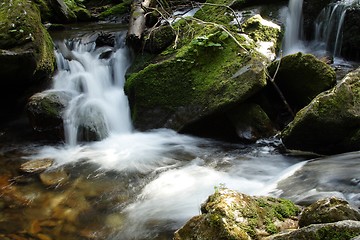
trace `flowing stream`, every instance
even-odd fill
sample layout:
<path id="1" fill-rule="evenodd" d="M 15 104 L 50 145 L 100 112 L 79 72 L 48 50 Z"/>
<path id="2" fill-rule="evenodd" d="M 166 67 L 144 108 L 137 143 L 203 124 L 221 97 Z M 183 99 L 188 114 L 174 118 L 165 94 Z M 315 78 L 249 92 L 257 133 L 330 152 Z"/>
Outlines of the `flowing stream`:
<path id="1" fill-rule="evenodd" d="M 232 144 L 180 134 L 168 129 L 159 129 L 147 132 L 136 132 L 131 125 L 128 103 L 123 90 L 125 72 L 130 63 L 130 53 L 124 44 L 123 32 L 116 34 L 116 42 L 114 47 L 96 47 L 92 34 L 58 43 L 57 59 L 58 72 L 55 77 L 52 91 L 65 91 L 71 95 L 70 103 L 64 114 L 64 119 L 67 144 L 40 146 L 31 145 L 2 148 L 0 172 L 0 193 L 8 198 L 0 199 L 0 233 L 13 233 L 24 234 L 17 229 L 24 229 L 35 236 L 48 236 L 54 239 L 107 239 L 111 240 L 144 239 L 172 239 L 173 232 L 184 224 L 191 217 L 200 213 L 200 205 L 219 186 L 225 186 L 250 195 L 261 195 L 284 196 L 299 202 L 304 202 L 335 193 L 359 207 L 359 186 L 360 164 L 353 160 L 360 158 L 359 152 L 348 155 L 341 155 L 307 162 L 308 157 L 297 155 L 286 155 L 281 152 L 281 142 L 275 138 L 262 140 L 250 145 Z M 66 177 L 66 182 L 55 187 L 43 186 L 43 175 L 28 175 L 21 175 L 16 168 L 20 159 L 37 159 L 50 158 L 55 160 L 55 164 L 44 174 L 61 174 Z M 94 142 L 83 142 L 79 133 L 84 126 L 91 126 L 91 130 L 101 139 Z M 304 176 L 312 176 L 307 184 L 303 184 Z M 14 184 L 3 186 L 11 178 Z M 333 169 L 338 169 L 334 177 L 330 176 Z"/>
<path id="2" fill-rule="evenodd" d="M 315 42 L 320 43 L 326 51 L 328 51 L 335 57 L 341 57 L 341 53 L 343 26 L 347 10 L 356 4 L 360 4 L 359 0 L 342 0 L 330 4 L 324 8 L 317 18 L 315 24 Z"/>

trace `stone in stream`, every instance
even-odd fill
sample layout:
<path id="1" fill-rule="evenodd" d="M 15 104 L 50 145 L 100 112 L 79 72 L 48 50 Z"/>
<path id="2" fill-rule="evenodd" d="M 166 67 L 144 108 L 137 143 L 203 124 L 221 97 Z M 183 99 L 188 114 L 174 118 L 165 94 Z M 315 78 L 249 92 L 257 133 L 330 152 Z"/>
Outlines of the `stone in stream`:
<path id="1" fill-rule="evenodd" d="M 55 186 L 57 187 L 65 184 L 67 181 L 69 177 L 67 173 L 63 170 L 57 170 L 55 171 L 46 171 L 40 174 L 39 176 L 42 183 L 46 186 Z"/>
<path id="2" fill-rule="evenodd" d="M 327 198 L 319 200 L 311 205 L 304 209 L 300 215 L 299 220 L 299 226 L 303 227 L 307 226 L 311 224 L 326 223 L 335 222 L 345 220 L 353 220 L 360 221 L 360 214 L 357 210 L 350 206 L 348 202 L 344 200 L 334 197 L 330 197 L 332 198 Z"/>
<path id="3" fill-rule="evenodd" d="M 22 164 L 21 165 L 20 170 L 27 173 L 39 173 L 44 171 L 53 165 L 54 161 L 53 159 L 47 158 L 43 158 L 45 159 L 41 159 L 31 160 L 26 162 Z"/>

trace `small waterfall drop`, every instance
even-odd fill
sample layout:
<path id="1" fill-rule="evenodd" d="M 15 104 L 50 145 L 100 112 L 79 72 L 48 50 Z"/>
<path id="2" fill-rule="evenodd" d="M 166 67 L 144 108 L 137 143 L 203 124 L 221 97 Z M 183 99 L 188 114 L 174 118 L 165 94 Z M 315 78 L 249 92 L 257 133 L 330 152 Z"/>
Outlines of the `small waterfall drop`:
<path id="1" fill-rule="evenodd" d="M 315 24 L 315 42 L 320 43 L 324 49 L 330 53 L 335 57 L 340 57 L 341 55 L 342 38 L 344 21 L 346 14 L 347 10 L 356 4 L 360 4 L 360 0 L 342 0 L 330 4 L 324 8 L 317 18 Z"/>
<path id="2" fill-rule="evenodd" d="M 63 91 L 70 93 L 72 97 L 64 113 L 64 126 L 66 143 L 72 146 L 76 146 L 78 139 L 102 139 L 113 133 L 130 133 L 132 130 L 128 101 L 123 89 L 125 72 L 130 65 L 129 51 L 124 44 L 124 34 L 119 34 L 116 38 L 114 48 L 110 47 L 104 47 L 96 48 L 95 40 L 89 37 L 58 44 L 58 49 L 56 55 L 58 66 L 58 73 L 54 78 L 54 90 Z"/>
<path id="3" fill-rule="evenodd" d="M 286 55 L 297 52 L 303 49 L 303 45 L 301 40 L 303 35 L 302 30 L 302 23 L 303 21 L 302 16 L 302 12 L 303 0 L 290 0 L 289 3 L 288 8 L 288 12 L 286 20 L 285 33 L 283 51 L 285 56 Z"/>

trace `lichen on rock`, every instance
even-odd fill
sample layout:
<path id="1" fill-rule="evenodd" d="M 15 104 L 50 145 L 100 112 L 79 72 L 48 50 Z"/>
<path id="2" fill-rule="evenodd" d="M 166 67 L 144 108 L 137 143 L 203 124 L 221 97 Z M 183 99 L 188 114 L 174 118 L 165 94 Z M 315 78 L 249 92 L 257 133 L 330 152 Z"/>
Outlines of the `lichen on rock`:
<path id="1" fill-rule="evenodd" d="M 278 199 L 270 197 L 252 197 L 235 191 L 220 187 L 211 195 L 201 207 L 202 214 L 191 219 L 181 228 L 175 232 L 174 240 L 197 239 L 234 239 L 243 240 L 258 239 L 280 231 L 286 228 L 297 228 L 296 220 L 292 218 L 299 213 L 299 208 L 289 201 L 284 199 Z"/>

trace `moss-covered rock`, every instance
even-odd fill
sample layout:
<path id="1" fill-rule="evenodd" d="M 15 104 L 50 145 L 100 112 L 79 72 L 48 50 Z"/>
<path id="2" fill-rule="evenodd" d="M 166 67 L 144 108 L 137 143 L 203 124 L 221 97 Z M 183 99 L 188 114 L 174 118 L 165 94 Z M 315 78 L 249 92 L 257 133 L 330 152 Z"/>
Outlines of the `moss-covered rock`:
<path id="1" fill-rule="evenodd" d="M 114 6 L 110 5 L 103 11 L 99 14 L 99 19 L 105 19 L 114 17 L 118 17 L 127 13 L 130 13 L 132 0 L 125 0 L 120 3 L 115 5 Z"/>
<path id="2" fill-rule="evenodd" d="M 282 92 L 285 98 L 295 112 L 307 105 L 316 95 L 333 87 L 336 83 L 336 75 L 334 70 L 327 64 L 319 60 L 314 56 L 310 54 L 297 53 L 283 57 L 280 61 L 280 66 L 278 72 L 276 73 L 279 61 L 276 61 L 269 66 L 269 73 L 271 77 L 275 76 L 275 82 Z"/>
<path id="3" fill-rule="evenodd" d="M 333 223 L 319 224 L 313 224 L 303 228 L 298 229 L 298 230 L 286 233 L 273 236 L 266 238 L 266 240 L 326 240 L 349 240 L 356 236 L 360 235 L 360 221 L 346 220 L 345 221 L 341 221 Z"/>
<path id="4" fill-rule="evenodd" d="M 193 122 L 215 113 L 223 112 L 235 105 L 242 102 L 266 85 L 266 72 L 264 68 L 265 64 L 269 60 L 262 54 L 257 51 L 255 42 L 250 37 L 238 34 L 230 30 L 233 26 L 224 31 L 224 25 L 220 26 L 215 22 L 221 22 L 226 20 L 214 18 L 214 23 L 207 23 L 202 21 L 191 19 L 179 21 L 174 28 L 181 30 L 176 43 L 177 48 L 175 51 L 171 46 L 153 59 L 151 64 L 143 66 L 141 70 L 130 75 L 127 80 L 125 88 L 131 104 L 133 120 L 136 127 L 142 129 L 162 127 L 167 127 L 179 130 L 189 123 Z M 227 8 L 206 5 L 203 9 L 198 12 L 197 16 L 206 19 L 206 13 L 216 11 L 217 14 Z M 256 26 L 252 26 L 251 32 L 255 32 Z M 136 63 L 142 62 L 136 59 Z"/>
<path id="5" fill-rule="evenodd" d="M 318 95 L 310 104 L 297 113 L 295 119 L 282 131 L 282 138 L 284 143 L 287 148 L 309 151 L 328 154 L 359 150 L 360 142 L 360 68 L 348 74 L 337 86 L 330 90 Z"/>
<path id="6" fill-rule="evenodd" d="M 144 50 L 149 52 L 152 53 L 159 53 L 164 50 L 170 45 L 174 42 L 176 36 L 175 33 L 174 29 L 170 26 L 168 25 L 164 25 L 166 26 L 161 26 L 157 28 L 151 30 L 146 33 L 145 34 L 145 45 Z"/>
<path id="7" fill-rule="evenodd" d="M 256 239 L 276 233 L 284 229 L 293 229 L 297 228 L 296 220 L 293 219 L 298 213 L 300 209 L 291 202 L 287 200 L 268 197 L 252 197 L 224 188 L 220 188 L 212 195 L 208 199 L 201 207 L 202 214 L 191 219 L 181 228 L 175 232 L 174 240 L 199 239 L 215 240 L 224 239 L 232 239 L 245 240 Z"/>
<path id="8" fill-rule="evenodd" d="M 281 45 L 282 34 L 280 26 L 270 21 L 265 20 L 259 15 L 255 15 L 247 20 L 242 26 L 243 31 L 247 34 L 256 42 L 258 51 L 269 57 L 272 61 L 276 56 L 276 52 L 280 49 Z"/>
<path id="9" fill-rule="evenodd" d="M 184 46 L 175 54 L 156 64 L 151 64 L 138 73 L 133 74 L 127 79 L 126 88 L 132 108 L 132 114 L 135 126 L 142 129 L 166 126 L 178 130 L 182 128 L 185 124 L 244 100 L 261 88 L 266 85 L 266 80 L 264 68 L 264 57 L 260 54 L 255 52 L 251 55 L 242 51 L 229 37 L 220 41 L 223 32 L 215 27 L 207 27 L 190 43 Z M 207 40 L 212 37 L 217 38 L 218 42 Z"/>
<path id="10" fill-rule="evenodd" d="M 348 202 L 344 200 L 334 197 L 330 197 L 332 198 L 327 198 L 319 200 L 304 209 L 300 215 L 299 222 L 299 226 L 302 227 L 310 225 L 310 224 L 327 223 L 335 222 L 345 220 L 351 220 L 360 221 L 360 214 L 357 210 L 350 206 Z"/>
<path id="11" fill-rule="evenodd" d="M 31 88 L 35 88 L 44 83 L 54 71 L 54 57 L 52 40 L 47 32 L 41 23 L 40 14 L 38 8 L 32 1 L 11 0 L 4 0 L 0 5 L 0 80 L 0 90 L 3 100 L 1 104 L 2 112 L 8 114 L 14 111 L 14 106 L 24 104 L 27 97 L 27 93 Z"/>

